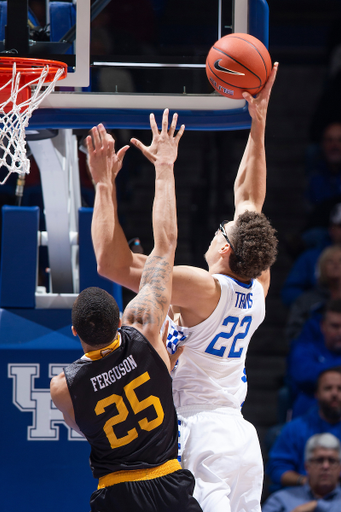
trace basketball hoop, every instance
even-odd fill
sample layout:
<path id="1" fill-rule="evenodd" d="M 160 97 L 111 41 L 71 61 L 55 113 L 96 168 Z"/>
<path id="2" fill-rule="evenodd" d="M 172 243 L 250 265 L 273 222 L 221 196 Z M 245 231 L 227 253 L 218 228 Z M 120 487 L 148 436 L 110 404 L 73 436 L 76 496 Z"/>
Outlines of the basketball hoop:
<path id="1" fill-rule="evenodd" d="M 0 182 L 1 186 L 6 182 L 11 173 L 15 172 L 21 175 L 29 174 L 30 162 L 26 155 L 25 131 L 33 112 L 49 93 L 53 91 L 57 81 L 65 78 L 67 74 L 67 65 L 63 62 L 41 59 L 0 56 L 0 167 L 5 167 L 8 171 L 7 176 Z"/>

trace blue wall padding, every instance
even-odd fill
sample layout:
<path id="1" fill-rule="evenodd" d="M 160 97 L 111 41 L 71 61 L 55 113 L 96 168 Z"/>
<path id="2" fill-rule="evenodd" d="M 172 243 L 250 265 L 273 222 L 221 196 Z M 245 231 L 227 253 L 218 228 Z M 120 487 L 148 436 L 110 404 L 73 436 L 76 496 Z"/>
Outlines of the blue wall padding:
<path id="1" fill-rule="evenodd" d="M 91 237 L 91 225 L 93 210 L 93 208 L 87 208 L 83 207 L 79 209 L 79 268 L 80 290 L 81 291 L 90 286 L 96 286 L 105 290 L 109 293 L 113 295 L 122 313 L 123 310 L 122 287 L 100 276 L 97 271 L 97 265 Z"/>
<path id="2" fill-rule="evenodd" d="M 249 2 L 249 33 L 263 42 L 263 43 L 268 49 L 269 43 L 269 8 L 266 0 L 253 0 Z"/>
<path id="3" fill-rule="evenodd" d="M 0 4 L 0 39 L 2 42 L 5 38 L 5 28 L 7 21 L 7 1 L 1 1 Z"/>
<path id="4" fill-rule="evenodd" d="M 50 3 L 50 40 L 53 42 L 57 42 L 75 25 L 76 21 L 76 9 L 74 4 L 70 2 L 64 2 L 54 1 Z M 64 53 L 69 54 L 74 54 L 73 46 Z"/>
<path id="5" fill-rule="evenodd" d="M 39 207 L 25 207 L 3 206 L 2 211 L 2 234 L 0 280 L 0 307 L 5 308 L 13 307 L 20 308 L 35 308 L 35 298 L 38 250 L 37 236 L 39 223 Z"/>
<path id="6" fill-rule="evenodd" d="M 6 490 L 1 499 L 1 512 L 23 511 L 28 512 L 69 512 L 88 511 L 90 495 L 96 488 L 97 482 L 92 476 L 88 461 L 90 448 L 85 440 L 69 439 L 68 430 L 60 415 L 60 421 L 55 419 L 57 412 L 49 397 L 50 371 L 52 365 L 61 365 L 57 372 L 62 372 L 62 367 L 82 356 L 83 352 L 78 338 L 71 336 L 71 310 L 0 309 L 0 407 L 3 412 L 0 424 L 0 438 L 7 441 L 1 443 L 1 455 L 7 463 L 0 465 L 0 479 L 2 488 Z M 34 437 L 34 432 L 30 432 L 31 428 L 40 432 L 39 437 Z M 17 368 L 18 378 L 13 378 L 13 367 Z M 48 435 L 49 428 L 55 430 L 56 436 Z M 37 505 L 37 483 L 39 483 L 39 502 Z M 20 481 L 20 492 L 18 492 L 18 477 Z"/>

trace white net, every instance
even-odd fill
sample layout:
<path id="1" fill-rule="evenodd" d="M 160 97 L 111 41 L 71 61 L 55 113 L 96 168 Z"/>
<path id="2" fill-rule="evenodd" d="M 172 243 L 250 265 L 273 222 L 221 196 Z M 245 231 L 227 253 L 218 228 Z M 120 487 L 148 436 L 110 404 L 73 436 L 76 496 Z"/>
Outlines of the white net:
<path id="1" fill-rule="evenodd" d="M 5 178 L 0 183 L 1 185 L 6 182 L 11 173 L 28 174 L 30 169 L 30 162 L 26 155 L 25 129 L 26 129 L 33 112 L 45 98 L 49 94 L 53 91 L 57 81 L 64 72 L 63 68 L 57 69 L 51 83 L 45 85 L 45 81 L 49 73 L 49 65 L 42 67 L 40 75 L 27 83 L 21 84 L 21 72 L 16 70 L 16 65 L 14 62 L 12 71 L 12 75 L 6 83 L 0 87 L 0 91 L 10 87 L 10 93 L 7 99 L 0 104 L 0 167 L 7 171 Z M 22 93 L 27 87 L 31 89 L 28 99 L 21 101 Z"/>

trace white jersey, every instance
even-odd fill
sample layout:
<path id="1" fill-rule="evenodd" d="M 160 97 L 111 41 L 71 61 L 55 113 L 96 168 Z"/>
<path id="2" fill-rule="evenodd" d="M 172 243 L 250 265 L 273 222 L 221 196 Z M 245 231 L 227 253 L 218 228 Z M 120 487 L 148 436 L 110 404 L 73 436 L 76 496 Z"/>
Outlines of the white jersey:
<path id="1" fill-rule="evenodd" d="M 265 301 L 263 288 L 259 281 L 254 280 L 249 284 L 241 283 L 226 275 L 217 274 L 213 276 L 219 281 L 221 288 L 221 296 L 217 307 L 207 319 L 198 325 L 189 328 L 177 326 L 172 322 L 170 326 L 167 346 L 171 348 L 178 344 L 186 346 L 173 373 L 173 395 L 176 408 L 180 413 L 182 408 L 207 409 L 214 409 L 218 407 L 231 407 L 239 410 L 245 399 L 247 391 L 247 382 L 245 368 L 245 362 L 248 345 L 253 334 L 264 319 L 265 313 Z"/>

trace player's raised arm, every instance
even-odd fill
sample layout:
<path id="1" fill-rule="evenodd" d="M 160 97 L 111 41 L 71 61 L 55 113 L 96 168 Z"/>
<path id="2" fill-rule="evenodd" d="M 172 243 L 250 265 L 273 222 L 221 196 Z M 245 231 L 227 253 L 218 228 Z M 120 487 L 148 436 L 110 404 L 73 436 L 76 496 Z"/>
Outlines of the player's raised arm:
<path id="1" fill-rule="evenodd" d="M 92 227 L 92 239 L 97 262 L 97 267 L 99 274 L 137 292 L 139 286 L 140 279 L 146 256 L 139 254 L 132 254 L 118 218 L 115 180 L 122 167 L 124 156 L 130 146 L 125 146 L 115 153 L 115 140 L 106 131 L 104 125 L 100 124 L 91 129 L 91 134 L 86 140 L 88 150 L 90 171 L 96 186 L 96 191 Z"/>
<path id="2" fill-rule="evenodd" d="M 239 168 L 234 185 L 235 207 L 235 219 L 246 210 L 253 211 L 260 213 L 264 203 L 266 191 L 266 168 L 265 145 L 265 131 L 267 111 L 271 92 L 276 76 L 279 63 L 275 63 L 271 72 L 269 78 L 261 92 L 256 97 L 252 97 L 249 93 L 245 92 L 242 94 L 248 103 L 249 112 L 252 119 L 251 129 L 249 135 L 248 141 Z"/>
<path id="3" fill-rule="evenodd" d="M 174 114 L 171 125 L 168 131 L 168 108 L 163 114 L 161 133 L 159 131 L 153 114 L 151 114 L 150 121 L 153 134 L 153 144 L 148 148 L 136 139 L 132 139 L 132 143 L 139 147 L 155 167 L 155 195 L 152 214 L 154 241 L 154 247 L 147 259 L 143 271 L 138 295 L 127 305 L 122 320 L 122 325 L 131 325 L 142 332 L 158 352 L 170 369 L 170 364 L 168 355 L 160 334 L 160 330 L 167 314 L 170 303 L 172 284 L 172 275 L 177 238 L 177 223 L 174 172 L 174 163 L 177 157 L 178 144 L 184 130 L 184 125 L 174 136 L 178 114 Z"/>

